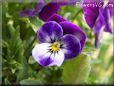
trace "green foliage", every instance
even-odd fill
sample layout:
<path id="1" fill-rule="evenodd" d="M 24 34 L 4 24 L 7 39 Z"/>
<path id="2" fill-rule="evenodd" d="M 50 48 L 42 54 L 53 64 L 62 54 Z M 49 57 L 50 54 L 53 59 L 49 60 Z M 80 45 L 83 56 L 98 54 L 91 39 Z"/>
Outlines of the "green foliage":
<path id="1" fill-rule="evenodd" d="M 85 55 L 81 55 L 76 58 L 69 61 L 65 61 L 67 62 L 63 65 L 63 76 L 62 76 L 64 84 L 72 84 L 70 83 L 75 84 L 81 84 L 85 82 L 89 74 L 91 68 L 90 65 L 90 57 L 88 57 Z"/>
<path id="2" fill-rule="evenodd" d="M 29 79 L 25 79 L 19 82 L 21 83 L 19 84 L 24 85 L 42 85 L 42 84 L 39 80 Z"/>

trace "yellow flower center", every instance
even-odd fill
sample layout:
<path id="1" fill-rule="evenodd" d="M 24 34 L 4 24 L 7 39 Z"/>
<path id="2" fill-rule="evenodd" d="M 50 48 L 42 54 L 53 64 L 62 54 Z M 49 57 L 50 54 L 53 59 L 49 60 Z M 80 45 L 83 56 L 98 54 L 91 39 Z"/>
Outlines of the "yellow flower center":
<path id="1" fill-rule="evenodd" d="M 60 47 L 60 43 L 58 42 L 54 42 L 51 46 L 51 51 L 55 52 L 58 51 Z"/>

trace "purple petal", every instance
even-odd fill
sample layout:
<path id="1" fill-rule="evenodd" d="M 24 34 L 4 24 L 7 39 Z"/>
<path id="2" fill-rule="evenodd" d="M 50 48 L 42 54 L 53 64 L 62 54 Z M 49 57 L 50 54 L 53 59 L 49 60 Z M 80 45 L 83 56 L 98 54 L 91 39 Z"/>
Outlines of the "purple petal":
<path id="1" fill-rule="evenodd" d="M 55 13 L 57 13 L 60 7 L 57 3 L 50 3 L 46 5 L 45 5 L 39 14 L 39 18 L 43 20 L 43 21 L 47 21 L 49 17 L 50 17 Z"/>
<path id="2" fill-rule="evenodd" d="M 33 11 L 34 10 L 28 9 L 23 10 L 22 12 L 20 12 L 19 16 L 22 17 L 33 17 L 35 15 Z"/>
<path id="3" fill-rule="evenodd" d="M 76 36 L 79 40 L 81 45 L 81 50 L 82 50 L 85 44 L 86 40 L 86 36 L 84 32 L 77 26 L 72 23 L 71 23 L 67 21 L 64 21 L 59 24 L 62 26 L 63 30 L 63 34 L 72 34 Z"/>
<path id="4" fill-rule="evenodd" d="M 104 14 L 105 24 L 105 29 L 103 29 L 107 32 L 113 33 L 112 32 L 112 25 L 110 24 L 114 21 L 111 21 L 112 19 L 110 12 L 110 11 L 109 7 L 105 7 L 104 9 L 103 16 Z"/>
<path id="5" fill-rule="evenodd" d="M 105 26 L 105 22 L 104 17 L 102 12 L 100 11 L 99 17 L 98 18 L 94 27 L 95 40 L 95 44 L 96 48 L 98 48 L 100 43 L 101 35 L 103 31 Z"/>
<path id="6" fill-rule="evenodd" d="M 78 54 L 79 56 L 80 50 L 81 52 L 81 47 L 80 40 L 76 37 L 74 35 L 68 34 L 66 36 L 65 34 L 61 40 L 61 48 L 65 55 L 65 59 L 70 59 L 76 57 Z"/>
<path id="7" fill-rule="evenodd" d="M 66 21 L 64 18 L 57 14 L 53 14 L 48 20 L 49 21 L 57 21 L 55 22 L 59 23 L 63 21 Z"/>
<path id="8" fill-rule="evenodd" d="M 22 17 L 32 17 L 39 13 L 44 6 L 45 2 L 44 4 L 44 0 L 38 0 L 38 1 L 35 8 L 34 9 L 30 9 L 28 8 L 24 10 L 22 12 L 21 11 L 19 15 Z"/>
<path id="9" fill-rule="evenodd" d="M 40 56 L 42 57 L 39 57 L 43 59 L 39 60 L 39 63 L 40 65 L 45 67 L 50 65 L 53 61 L 50 56 L 51 54 L 48 56 Z M 52 64 L 52 66 L 53 66 L 53 65 Z"/>
<path id="10" fill-rule="evenodd" d="M 52 0 L 52 2 L 57 3 L 60 5 L 69 5 L 67 4 L 71 5 L 75 5 L 77 1 L 80 1 L 78 0 Z"/>
<path id="11" fill-rule="evenodd" d="M 62 28 L 57 22 L 53 21 L 48 21 L 50 22 L 46 22 L 37 32 L 37 37 L 39 38 L 40 42 L 50 42 L 48 43 L 53 42 L 54 42 L 59 39 L 63 36 L 63 32 Z"/>
<path id="12" fill-rule="evenodd" d="M 98 7 L 83 7 L 84 16 L 86 21 L 90 28 L 94 28 L 93 27 L 95 24 L 97 18 L 99 14 L 99 10 Z"/>
<path id="13" fill-rule="evenodd" d="M 94 28 L 92 27 L 94 26 L 96 21 L 99 14 L 99 7 L 98 3 L 100 3 L 101 6 L 103 6 L 103 2 L 101 2 L 102 0 L 101 1 L 97 0 L 99 1 L 95 0 L 97 1 L 91 0 L 84 0 L 83 5 L 84 3 L 83 10 L 84 16 L 86 21 L 90 28 Z M 94 5 L 91 5 L 92 4 Z"/>
<path id="14" fill-rule="evenodd" d="M 113 0 L 109 0 L 107 7 L 108 6 L 109 7 L 111 16 L 114 16 L 114 1 Z"/>
<path id="15" fill-rule="evenodd" d="M 35 7 L 33 12 L 37 14 L 41 11 L 45 4 L 44 0 L 38 0 L 38 1 Z"/>
<path id="16" fill-rule="evenodd" d="M 83 4 L 87 4 L 87 6 L 98 6 L 96 7 L 103 5 L 104 1 L 105 0 L 82 0 Z M 92 5 L 88 5 L 88 4 L 92 4 Z M 94 3 L 96 5 L 93 5 Z"/>
<path id="17" fill-rule="evenodd" d="M 48 43 L 43 43 L 41 44 L 37 44 L 32 51 L 32 55 L 33 57 L 40 65 L 45 66 L 46 66 L 52 63 L 52 59 L 50 57 L 51 53 L 48 52 L 48 51 L 50 44 Z"/>

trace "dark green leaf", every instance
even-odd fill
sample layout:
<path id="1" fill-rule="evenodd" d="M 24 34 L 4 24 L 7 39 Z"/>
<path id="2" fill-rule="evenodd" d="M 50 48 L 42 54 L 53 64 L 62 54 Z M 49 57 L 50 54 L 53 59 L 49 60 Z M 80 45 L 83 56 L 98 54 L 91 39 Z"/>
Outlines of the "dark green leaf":
<path id="1" fill-rule="evenodd" d="M 42 84 L 41 81 L 32 79 L 23 79 L 25 80 L 21 80 L 20 83 L 22 85 L 41 85 Z"/>
<path id="2" fill-rule="evenodd" d="M 19 68 L 19 71 L 17 73 L 17 84 L 20 80 L 25 79 L 28 77 L 28 64 L 25 57 L 24 57 L 22 58 L 21 59 L 21 64 Z"/>

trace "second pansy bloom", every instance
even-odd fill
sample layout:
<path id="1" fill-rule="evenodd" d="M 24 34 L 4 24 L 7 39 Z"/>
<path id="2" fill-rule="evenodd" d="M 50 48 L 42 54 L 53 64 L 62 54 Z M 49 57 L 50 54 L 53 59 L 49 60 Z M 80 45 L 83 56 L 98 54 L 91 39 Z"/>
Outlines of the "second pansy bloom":
<path id="1" fill-rule="evenodd" d="M 68 5 L 75 5 L 77 1 L 78 0 L 50 0 L 50 2 L 46 3 L 45 0 L 38 0 L 38 1 L 35 7 L 34 8 L 34 9 L 27 8 L 22 11 L 21 11 L 19 15 L 21 16 L 19 17 L 31 17 L 38 16 L 41 20 L 46 21 L 47 21 L 49 17 L 53 15 L 55 13 L 57 13 L 60 8 L 60 7 Z"/>
<path id="2" fill-rule="evenodd" d="M 114 11 L 114 4 L 113 0 L 108 0 L 108 2 L 106 6 L 104 6 L 104 1 L 102 0 L 95 0 L 97 1 L 89 0 L 84 0 L 83 4 L 85 4 L 85 6 L 83 6 L 83 11 L 85 19 L 89 27 L 94 29 L 95 41 L 95 45 L 98 49 L 100 43 L 101 35 L 103 31 L 107 32 L 112 33 L 112 27 L 114 27 L 110 24 L 114 21 L 112 21 L 112 17 L 114 16 L 113 9 Z M 88 4 L 90 5 L 89 7 Z M 89 4 L 94 4 L 92 5 Z"/>

